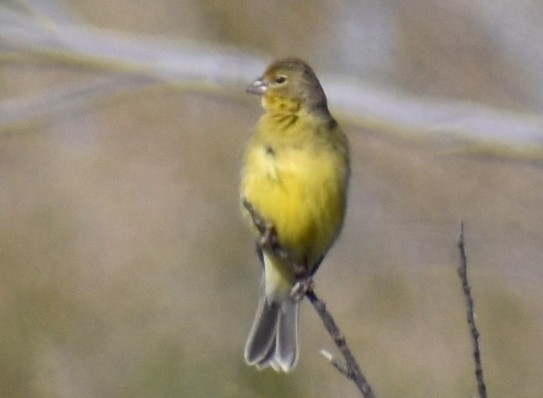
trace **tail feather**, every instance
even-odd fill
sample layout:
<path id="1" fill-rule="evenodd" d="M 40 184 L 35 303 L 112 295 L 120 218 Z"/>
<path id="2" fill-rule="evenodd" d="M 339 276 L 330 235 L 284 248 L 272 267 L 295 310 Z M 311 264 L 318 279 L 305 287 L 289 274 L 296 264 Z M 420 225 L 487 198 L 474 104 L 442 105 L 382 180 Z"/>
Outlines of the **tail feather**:
<path id="1" fill-rule="evenodd" d="M 279 321 L 280 304 L 276 303 L 268 303 L 266 299 L 265 294 L 261 294 L 259 300 L 257 310 L 245 348 L 245 359 L 248 364 L 253 365 L 258 365 L 269 362 L 275 349 L 275 343 L 277 326 Z"/>
<path id="2" fill-rule="evenodd" d="M 265 368 L 269 366 L 276 370 L 287 372 L 291 370 L 296 364 L 298 357 L 298 333 L 299 303 L 289 298 L 282 302 L 270 302 L 266 297 L 264 286 L 262 286 L 258 308 L 245 349 L 245 359 L 248 364 L 255 365 L 259 368 Z"/>
<path id="3" fill-rule="evenodd" d="M 275 356 L 275 361 L 284 372 L 288 371 L 294 367 L 298 358 L 298 328 L 299 304 L 300 303 L 289 298 L 282 306 L 279 316 L 279 320 L 277 326 Z"/>

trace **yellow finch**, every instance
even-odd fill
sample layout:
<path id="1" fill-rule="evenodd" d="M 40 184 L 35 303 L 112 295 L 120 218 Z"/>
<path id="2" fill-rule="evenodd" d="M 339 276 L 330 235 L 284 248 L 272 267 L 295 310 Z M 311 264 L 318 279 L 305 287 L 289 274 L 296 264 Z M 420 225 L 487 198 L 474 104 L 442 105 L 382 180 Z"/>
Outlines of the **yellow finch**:
<path id="1" fill-rule="evenodd" d="M 313 70 L 302 59 L 288 58 L 273 62 L 261 77 L 255 80 L 246 90 L 250 93 L 260 95 L 262 105 L 265 111 L 249 140 L 244 157 L 240 192 L 242 200 L 247 201 L 262 219 L 273 225 L 280 246 L 311 275 L 336 239 L 342 227 L 346 204 L 346 195 L 350 171 L 347 139 L 328 109 L 326 96 Z M 298 325 L 299 299 L 294 298 L 291 291 L 297 280 L 292 266 L 266 249 L 262 254 L 264 266 L 264 274 L 257 311 L 245 349 L 245 358 L 248 364 L 263 368 L 270 366 L 275 370 L 288 372 L 295 366 L 298 358 Z"/>

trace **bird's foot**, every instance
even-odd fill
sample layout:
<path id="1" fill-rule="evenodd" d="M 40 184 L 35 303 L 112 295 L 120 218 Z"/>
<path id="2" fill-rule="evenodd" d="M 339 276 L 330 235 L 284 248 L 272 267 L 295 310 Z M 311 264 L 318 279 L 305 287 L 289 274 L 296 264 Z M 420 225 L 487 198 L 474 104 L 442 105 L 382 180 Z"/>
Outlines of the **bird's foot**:
<path id="1" fill-rule="evenodd" d="M 261 234 L 259 239 L 259 243 L 260 247 L 265 248 L 272 248 L 277 245 L 277 237 L 275 231 L 275 229 L 272 224 L 268 222 L 264 222 L 261 227 Z"/>
<path id="2" fill-rule="evenodd" d="M 298 280 L 293 287 L 289 295 L 296 301 L 301 301 L 306 294 L 314 289 L 314 285 L 313 278 L 309 276 L 310 277 L 305 277 Z"/>

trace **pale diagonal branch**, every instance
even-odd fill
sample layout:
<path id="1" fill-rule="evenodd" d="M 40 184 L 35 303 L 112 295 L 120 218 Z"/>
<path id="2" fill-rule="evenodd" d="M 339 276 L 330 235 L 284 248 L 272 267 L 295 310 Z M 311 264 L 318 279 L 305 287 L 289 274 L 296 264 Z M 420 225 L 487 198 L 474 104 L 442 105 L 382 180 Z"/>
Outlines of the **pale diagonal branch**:
<path id="1" fill-rule="evenodd" d="M 257 75 L 267 63 L 263 59 L 236 48 L 168 40 L 167 38 L 152 38 L 95 28 L 67 18 L 68 12 L 58 11 L 46 14 L 39 0 L 27 0 L 32 16 L 0 5 L 0 61 L 22 55 L 31 56 L 30 62 L 35 64 L 37 60 L 60 67 L 89 70 L 99 73 L 140 76 L 183 90 L 211 92 L 224 96 L 235 96 L 248 82 L 248 77 Z M 323 75 L 322 79 L 335 113 L 352 124 L 413 137 L 446 138 L 447 146 L 456 143 L 458 151 L 466 148 L 475 153 L 488 151 L 499 156 L 536 160 L 543 159 L 543 147 L 540 139 L 543 123 L 541 115 L 517 112 L 459 101 L 438 101 L 407 94 L 399 95 L 346 76 L 342 78 Z"/>

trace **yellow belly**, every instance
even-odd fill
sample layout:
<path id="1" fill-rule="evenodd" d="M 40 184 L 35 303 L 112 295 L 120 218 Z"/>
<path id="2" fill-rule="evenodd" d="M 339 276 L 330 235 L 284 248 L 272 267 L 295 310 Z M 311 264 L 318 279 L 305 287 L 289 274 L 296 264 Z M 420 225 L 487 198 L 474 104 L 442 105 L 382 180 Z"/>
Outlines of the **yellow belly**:
<path id="1" fill-rule="evenodd" d="M 305 262 L 310 268 L 327 251 L 341 229 L 344 214 L 347 167 L 345 155 L 332 151 L 330 147 L 315 147 L 311 145 L 280 148 L 275 151 L 270 149 L 265 143 L 257 141 L 247 151 L 242 179 L 241 195 L 250 202 L 260 215 L 275 226 L 280 244 L 300 261 Z"/>

